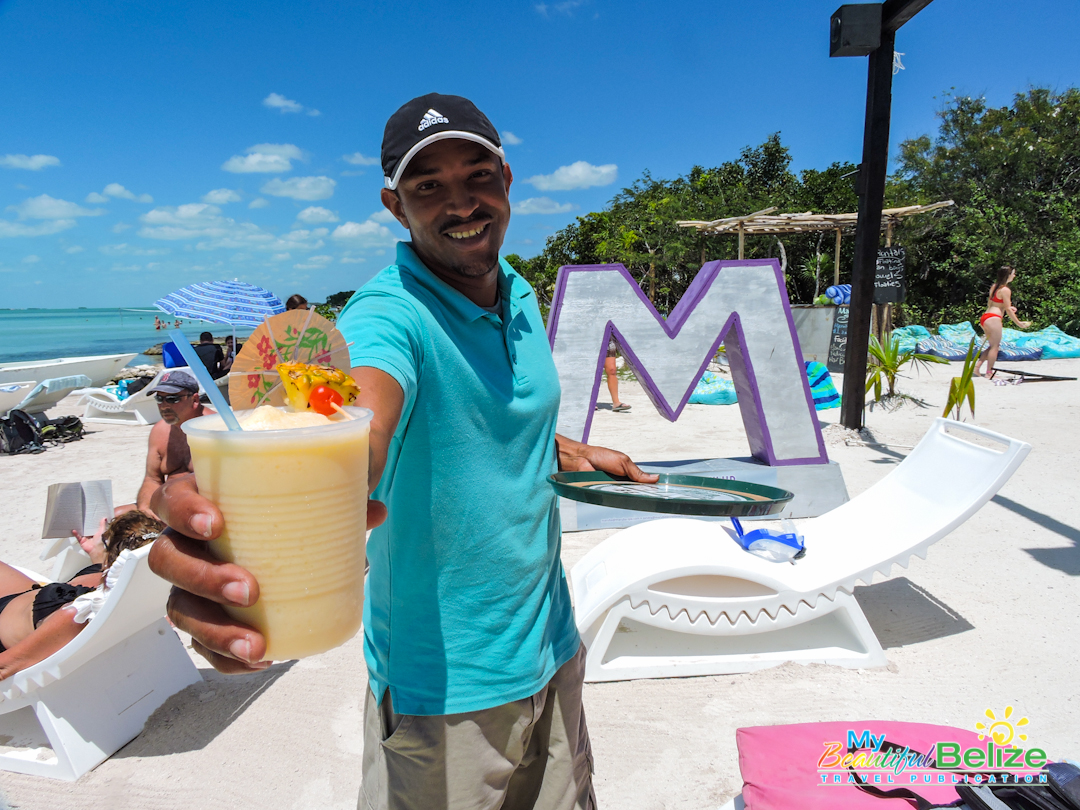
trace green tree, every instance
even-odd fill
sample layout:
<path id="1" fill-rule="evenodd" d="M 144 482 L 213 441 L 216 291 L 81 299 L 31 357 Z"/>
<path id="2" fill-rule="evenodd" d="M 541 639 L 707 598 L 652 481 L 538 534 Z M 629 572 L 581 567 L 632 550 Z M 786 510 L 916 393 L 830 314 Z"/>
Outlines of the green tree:
<path id="1" fill-rule="evenodd" d="M 957 205 L 935 217 L 917 217 L 907 220 L 896 236 L 908 247 L 909 281 L 908 320 L 927 324 L 976 319 L 981 312 L 998 266 L 1009 263 L 1018 269 L 1013 300 L 1037 327 L 1054 323 L 1075 334 L 1080 333 L 1080 135 L 1080 91 L 1073 87 L 1060 94 L 1041 87 L 1017 95 L 1010 107 L 992 108 L 981 98 L 951 97 L 940 114 L 941 124 L 936 137 L 924 136 L 901 143 L 899 168 L 889 187 L 904 202 L 929 202 L 952 198 Z"/>

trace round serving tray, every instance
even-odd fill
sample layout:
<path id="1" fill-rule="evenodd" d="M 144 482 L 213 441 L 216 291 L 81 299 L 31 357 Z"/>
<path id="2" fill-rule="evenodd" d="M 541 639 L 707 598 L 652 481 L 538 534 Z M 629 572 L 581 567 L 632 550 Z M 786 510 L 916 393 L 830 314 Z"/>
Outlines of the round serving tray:
<path id="1" fill-rule="evenodd" d="M 687 475 L 661 474 L 657 483 L 640 483 L 599 472 L 559 472 L 547 478 L 558 494 L 572 500 L 608 507 L 689 516 L 734 517 L 752 517 L 776 514 L 795 496 L 789 491 L 761 484 Z"/>

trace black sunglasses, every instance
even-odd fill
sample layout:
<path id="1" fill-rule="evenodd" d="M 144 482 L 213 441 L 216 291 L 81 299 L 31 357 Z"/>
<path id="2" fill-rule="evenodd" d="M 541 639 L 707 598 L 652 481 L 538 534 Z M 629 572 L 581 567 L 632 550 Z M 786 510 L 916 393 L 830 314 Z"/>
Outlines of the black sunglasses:
<path id="1" fill-rule="evenodd" d="M 154 395 L 158 404 L 178 404 L 181 400 L 193 395 L 190 393 L 186 394 L 167 394 L 169 395 L 157 394 Z"/>

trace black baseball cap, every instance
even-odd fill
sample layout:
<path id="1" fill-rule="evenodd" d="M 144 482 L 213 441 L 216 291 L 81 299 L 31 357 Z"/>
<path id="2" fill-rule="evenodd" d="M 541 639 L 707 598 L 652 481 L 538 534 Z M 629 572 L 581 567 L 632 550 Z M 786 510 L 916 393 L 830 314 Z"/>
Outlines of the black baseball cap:
<path id="1" fill-rule="evenodd" d="M 159 382 L 149 393 L 179 394 L 197 392 L 199 389 L 199 385 L 193 376 L 186 372 L 177 370 L 164 373 Z"/>
<path id="2" fill-rule="evenodd" d="M 397 110 L 387 122 L 382 143 L 381 160 L 386 187 L 395 190 L 408 163 L 418 152 L 431 143 L 445 139 L 463 139 L 479 143 L 505 161 L 505 155 L 498 132 L 484 114 L 469 100 L 460 96 L 432 93 L 411 100 Z"/>

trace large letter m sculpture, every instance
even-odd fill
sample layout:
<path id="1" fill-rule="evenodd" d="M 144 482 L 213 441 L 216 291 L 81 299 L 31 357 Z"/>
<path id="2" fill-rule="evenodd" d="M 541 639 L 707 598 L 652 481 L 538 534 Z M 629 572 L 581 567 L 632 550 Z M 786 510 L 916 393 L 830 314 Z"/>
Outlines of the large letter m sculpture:
<path id="1" fill-rule="evenodd" d="M 672 422 L 678 417 L 721 342 L 725 347 L 752 456 L 770 465 L 824 464 L 828 461 L 817 420 L 781 270 L 776 260 L 711 261 L 703 266 L 681 300 L 665 321 L 622 265 L 566 266 L 560 269 L 548 324 L 548 334 L 562 389 L 558 428 L 563 435 L 587 442 L 610 336 L 615 335 L 626 359 L 657 409 Z"/>

